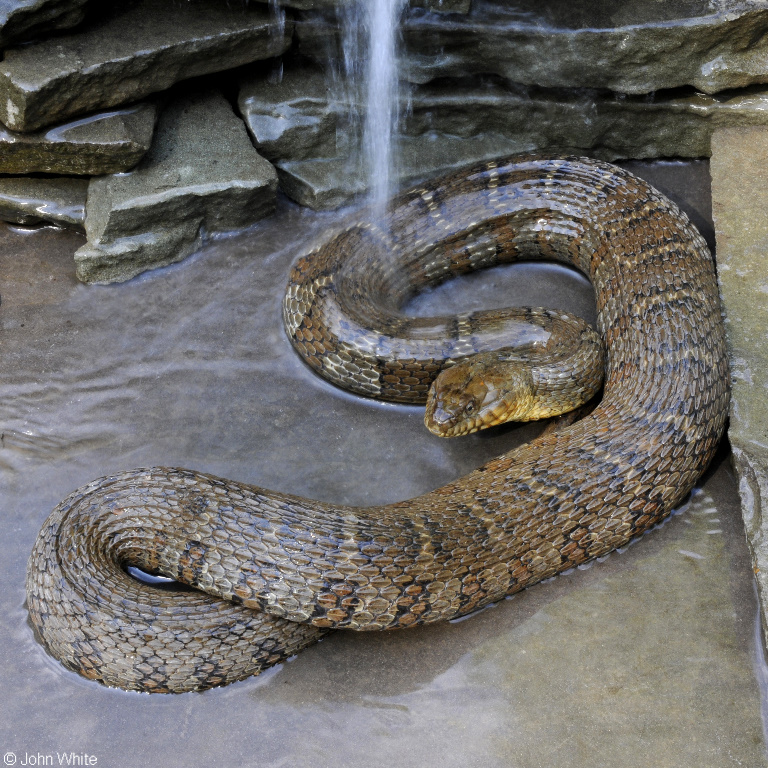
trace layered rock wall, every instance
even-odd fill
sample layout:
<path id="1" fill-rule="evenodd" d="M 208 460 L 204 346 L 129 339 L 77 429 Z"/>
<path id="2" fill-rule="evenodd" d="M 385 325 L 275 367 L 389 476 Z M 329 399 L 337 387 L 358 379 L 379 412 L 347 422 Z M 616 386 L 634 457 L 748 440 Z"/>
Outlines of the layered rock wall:
<path id="1" fill-rule="evenodd" d="M 343 206 L 367 190 L 360 150 L 362 99 L 358 84 L 345 80 L 341 42 L 354 0 L 281 0 L 277 3 L 209 0 L 133 0 L 123 3 L 85 5 L 81 0 L 27 0 L 0 14 L 0 176 L 5 188 L 0 217 L 19 223 L 43 220 L 85 228 L 89 243 L 78 255 L 78 276 L 87 281 L 125 280 L 145 269 L 176 261 L 195 249 L 211 231 L 250 225 L 272 210 L 276 188 L 300 203 L 317 209 Z M 411 0 L 402 22 L 401 93 L 396 180 L 405 184 L 479 160 L 520 151 L 584 153 L 604 159 L 709 156 L 714 129 L 768 123 L 768 1 L 659 3 L 655 0 L 626 4 L 584 2 L 543 4 L 530 0 Z M 170 120 L 182 135 L 195 136 L 193 158 L 171 149 L 164 128 Z M 55 214 L 81 197 L 83 184 L 74 177 L 90 179 L 84 216 Z M 240 139 L 229 143 L 229 128 L 195 143 L 211 126 L 240 124 Z M 200 205 L 190 203 L 190 172 L 201 173 Z M 243 203 L 257 177 L 258 201 Z M 178 103 L 199 105 L 177 114 Z"/>

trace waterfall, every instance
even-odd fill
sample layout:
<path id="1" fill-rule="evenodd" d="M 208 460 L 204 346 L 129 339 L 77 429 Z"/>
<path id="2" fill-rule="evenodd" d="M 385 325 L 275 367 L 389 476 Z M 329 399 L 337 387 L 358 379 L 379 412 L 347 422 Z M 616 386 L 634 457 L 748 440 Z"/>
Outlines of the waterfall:
<path id="1" fill-rule="evenodd" d="M 400 16 L 405 0 L 364 0 L 368 50 L 365 86 L 365 116 L 363 138 L 364 157 L 368 176 L 368 189 L 375 217 L 382 217 L 392 190 L 393 154 L 393 142 L 399 110 L 399 98 L 397 56 L 397 40 Z"/>
<path id="2" fill-rule="evenodd" d="M 359 104 L 359 120 L 362 124 L 362 156 L 360 164 L 364 172 L 374 217 L 379 218 L 383 215 L 392 191 L 395 133 L 398 118 L 400 98 L 398 85 L 397 48 L 399 33 L 399 22 L 406 0 L 358 0 L 343 16 L 344 31 L 343 40 L 344 70 L 351 85 L 347 91 L 352 95 L 352 101 Z"/>

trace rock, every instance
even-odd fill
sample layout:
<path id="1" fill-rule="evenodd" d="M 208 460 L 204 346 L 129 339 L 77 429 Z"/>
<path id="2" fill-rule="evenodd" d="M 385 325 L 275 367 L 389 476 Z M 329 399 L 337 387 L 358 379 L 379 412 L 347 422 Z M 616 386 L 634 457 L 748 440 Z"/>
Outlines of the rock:
<path id="1" fill-rule="evenodd" d="M 358 195 L 363 194 L 366 190 L 366 182 L 361 173 L 358 164 L 345 159 L 326 159 L 277 162 L 276 166 L 280 187 L 283 192 L 298 203 L 316 210 L 332 210 L 349 203 Z"/>
<path id="2" fill-rule="evenodd" d="M 471 0 L 411 0 L 410 7 L 423 8 L 436 13 L 451 13 L 468 14 L 471 8 Z"/>
<path id="3" fill-rule="evenodd" d="M 152 147 L 136 169 L 130 173 L 98 177 L 91 180 L 88 191 L 86 230 L 88 244 L 76 252 L 77 276 L 85 282 L 123 282 L 145 270 L 179 261 L 196 250 L 206 235 L 245 227 L 272 212 L 275 204 L 277 181 L 275 168 L 256 152 L 241 121 L 235 116 L 228 102 L 218 93 L 208 92 L 189 96 L 179 96 L 166 107 L 160 117 Z"/>
<path id="4" fill-rule="evenodd" d="M 270 161 L 287 159 L 297 160 L 335 157 L 341 149 L 337 144 L 337 138 L 344 138 L 350 107 L 334 90 L 321 69 L 301 68 L 286 71 L 281 80 L 269 80 L 262 76 L 248 77 L 241 82 L 238 99 L 238 107 L 260 153 Z"/>
<path id="5" fill-rule="evenodd" d="M 73 27 L 84 19 L 87 0 L 0 0 L 0 49 L 12 43 L 31 38 L 41 33 Z"/>
<path id="6" fill-rule="evenodd" d="M 768 398 L 765 391 L 768 378 L 768 241 L 768 173 L 768 129 L 755 127 L 719 130 L 713 137 L 713 150 L 711 162 L 713 215 L 717 241 L 718 270 L 730 352 L 732 388 L 729 434 L 739 485 L 745 527 L 757 581 L 764 637 L 768 637 Z"/>
<path id="7" fill-rule="evenodd" d="M 92 23 L 77 32 L 6 51 L 0 66 L 0 121 L 14 131 L 31 131 L 43 126 L 63 122 L 72 116 L 138 100 L 153 92 L 164 90 L 179 80 L 236 67 L 246 63 L 279 55 L 291 44 L 291 24 L 278 21 L 267 7 L 258 3 L 246 4 L 216 0 L 135 0 L 131 2 L 109 4 Z"/>
<path id="8" fill-rule="evenodd" d="M 422 7 L 438 13 L 469 13 L 471 0 L 410 0 L 410 6 L 415 7 Z M 333 9 L 351 5 L 355 0 L 277 0 L 277 5 L 302 10 L 310 10 Z"/>
<path id="9" fill-rule="evenodd" d="M 721 126 L 748 125 L 768 125 L 768 88 L 713 96 L 697 93 L 681 96 L 659 94 L 652 97 L 625 97 L 567 89 L 511 89 L 487 83 L 482 87 L 428 86 L 417 90 L 411 98 L 412 112 L 405 120 L 404 133 L 413 136 L 435 133 L 466 138 L 473 141 L 478 137 L 498 137 L 500 149 L 517 152 L 530 150 L 587 152 L 594 157 L 607 160 L 667 157 L 709 157 L 712 131 Z"/>
<path id="10" fill-rule="evenodd" d="M 158 107 L 153 103 L 144 103 L 102 113 L 98 113 L 36 132 L 23 134 L 11 131 L 0 126 L 0 173 L 16 174 L 41 172 L 58 174 L 93 175 L 109 174 L 128 170 L 137 164 L 150 147 Z"/>
<path id="11" fill-rule="evenodd" d="M 276 166 L 281 189 L 290 197 L 301 204 L 317 210 L 333 209 L 349 203 L 357 196 L 367 191 L 367 181 L 363 176 L 361 165 L 355 156 L 329 159 L 277 162 Z M 401 162 L 393 175 L 396 184 L 404 184 L 435 176 L 459 168 L 477 160 L 488 159 L 510 153 L 509 149 L 500 151 L 500 144 L 496 141 L 481 137 L 470 142 L 452 137 L 425 136 L 416 138 L 405 138 L 400 142 Z"/>
<path id="12" fill-rule="evenodd" d="M 85 209 L 88 181 L 76 178 L 48 178 L 0 177 L 0 220 L 25 225 L 32 225 L 47 223 L 80 230 L 84 229 Z"/>
<path id="13" fill-rule="evenodd" d="M 448 20 L 413 9 L 403 25 L 405 48 L 400 71 L 405 79 L 422 84 L 438 78 L 490 73 L 527 86 L 604 88 L 623 93 L 639 94 L 688 85 L 707 93 L 768 81 L 768 7 L 764 0 L 742 0 L 714 4 L 706 0 L 675 3 L 650 0 L 619 4 L 577 0 L 567 3 L 542 3 L 538 0 L 475 0 L 469 15 Z M 330 52 L 340 53 L 338 28 L 329 17 L 305 12 L 295 24 L 300 51 L 319 62 L 327 60 Z"/>
<path id="14" fill-rule="evenodd" d="M 511 88 L 498 83 L 474 79 L 414 87 L 402 107 L 400 146 L 405 156 L 398 177 L 400 182 L 413 181 L 483 159 L 522 151 L 581 152 L 606 160 L 667 157 L 709 157 L 711 133 L 719 126 L 768 125 L 768 90 L 753 89 L 726 95 L 710 96 L 695 93 L 686 96 L 620 97 L 600 92 L 569 89 Z M 361 98 L 337 92 L 319 70 L 308 68 L 287 69 L 281 82 L 245 80 L 240 91 L 239 107 L 261 153 L 276 164 L 282 189 L 299 202 L 314 208 L 331 208 L 348 202 L 366 189 L 359 167 L 354 112 L 361 109 Z"/>

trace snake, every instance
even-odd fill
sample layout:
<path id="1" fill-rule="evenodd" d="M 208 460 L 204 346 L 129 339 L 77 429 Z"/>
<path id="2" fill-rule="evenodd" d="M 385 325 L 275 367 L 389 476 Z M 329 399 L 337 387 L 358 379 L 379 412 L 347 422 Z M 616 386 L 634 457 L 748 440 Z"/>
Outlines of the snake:
<path id="1" fill-rule="evenodd" d="M 283 661 L 334 629 L 385 630 L 456 618 L 622 546 L 660 522 L 685 498 L 714 456 L 725 427 L 729 403 L 729 370 L 714 261 L 702 236 L 672 201 L 624 169 L 589 158 L 521 155 L 482 163 L 410 189 L 393 200 L 383 223 L 362 217 L 298 260 L 291 270 L 283 307 L 287 336 L 308 364 L 329 381 L 363 396 L 423 403 L 433 379 L 445 374 L 461 380 L 474 352 L 523 366 L 524 399 L 541 388 L 544 404 L 561 396 L 545 382 L 561 378 L 567 391 L 572 374 L 603 393 L 596 407 L 583 417 L 489 461 L 473 472 L 417 497 L 386 505 L 359 508 L 311 500 L 181 468 L 157 467 L 130 470 L 92 481 L 61 502 L 43 525 L 29 559 L 26 588 L 29 614 L 38 639 L 65 667 L 109 686 L 159 693 L 199 690 L 240 680 Z M 551 259 L 585 273 L 595 290 L 597 346 L 585 326 L 554 310 L 489 311 L 450 318 L 410 318 L 399 309 L 410 295 L 452 276 L 505 262 Z M 432 426 L 471 422 L 494 388 L 483 371 L 471 383 L 480 394 L 432 397 Z M 155 587 L 131 576 L 129 565 L 175 581 Z M 582 354 L 583 339 L 594 353 Z"/>

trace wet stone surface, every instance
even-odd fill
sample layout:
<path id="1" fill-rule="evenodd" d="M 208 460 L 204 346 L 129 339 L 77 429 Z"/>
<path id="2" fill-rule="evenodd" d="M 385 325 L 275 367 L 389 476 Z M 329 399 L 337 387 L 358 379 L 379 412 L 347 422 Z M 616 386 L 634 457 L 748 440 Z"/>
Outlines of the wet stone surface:
<path id="1" fill-rule="evenodd" d="M 589 1 L 542 3 L 535 0 L 473 0 L 471 12 L 445 23 L 438 14 L 412 12 L 403 29 L 406 51 L 401 69 L 404 77 L 420 84 L 439 77 L 456 77 L 482 73 L 499 75 L 513 82 L 550 87 L 605 88 L 620 92 L 637 94 L 689 85 L 707 93 L 766 81 L 765 63 L 768 25 L 768 10 L 763 0 L 715 3 L 703 0 L 669 3 L 647 0 L 635 3 L 593 2 Z M 338 51 L 338 39 L 334 23 L 324 25 L 313 15 L 297 20 L 297 34 L 301 51 L 321 62 L 327 59 L 329 52 Z"/>
<path id="2" fill-rule="evenodd" d="M 70 34 L 51 38 L 32 45 L 6 50 L 0 66 L 0 121 L 14 131 L 31 131 L 43 126 L 62 122 L 71 116 L 137 100 L 168 87 L 180 80 L 232 68 L 254 61 L 279 55 L 290 45 L 291 23 L 281 26 L 267 7 L 259 3 L 222 3 L 215 0 L 194 0 L 180 4 L 172 0 L 133 0 L 102 9 L 90 17 L 87 25 Z"/>
<path id="3" fill-rule="evenodd" d="M 382 633 L 336 633 L 276 670 L 223 689 L 177 696 L 150 696 L 107 689 L 64 671 L 36 642 L 27 623 L 23 589 L 26 561 L 39 528 L 53 506 L 73 489 L 101 475 L 141 465 L 183 466 L 339 504 L 372 504 L 397 501 L 442 485 L 536 434 L 540 426 L 504 427 L 458 441 L 440 440 L 423 429 L 421 408 L 386 405 L 341 393 L 315 376 L 297 357 L 283 332 L 279 309 L 291 262 L 341 223 L 339 215 L 311 213 L 283 200 L 277 214 L 256 231 L 215 243 L 190 260 L 115 286 L 84 286 L 76 281 L 71 256 L 84 240 L 77 233 L 0 227 L 0 272 L 3 276 L 0 328 L 5 364 L 0 383 L 0 472 L 5 510 L 0 520 L 0 667 L 4 696 L 0 741 L 17 755 L 89 753 L 108 766 L 162 765 L 293 766 L 297 768 L 410 767 L 567 768 L 765 765 L 759 676 L 766 672 L 756 645 L 756 602 L 734 478 L 726 455 L 720 457 L 684 509 L 621 554 L 549 581 L 460 622 Z M 584 278 L 563 268 L 526 264 L 471 276 L 439 289 L 410 308 L 420 314 L 525 303 L 560 307 L 594 318 L 592 293 Z M 682 191 L 693 216 L 707 218 L 707 164 L 633 167 L 672 194 Z"/>
<path id="4" fill-rule="evenodd" d="M 59 177 L 52 178 L 0 177 L 0 221 L 29 225 L 49 223 L 68 228 L 83 230 L 84 226 L 88 181 L 83 179 Z"/>
<path id="5" fill-rule="evenodd" d="M 713 141 L 712 174 L 713 213 L 716 226 L 721 294 L 727 316 L 727 329 L 732 361 L 732 397 L 729 432 L 737 474 L 747 535 L 750 545 L 763 609 L 763 630 L 768 629 L 768 357 L 766 349 L 768 338 L 768 225 L 765 214 L 768 204 L 766 163 L 768 159 L 768 132 L 765 128 L 719 131 Z"/>
<path id="6" fill-rule="evenodd" d="M 715 96 L 695 93 L 649 97 L 625 97 L 592 91 L 516 87 L 480 78 L 413 87 L 402 100 L 398 142 L 401 158 L 395 174 L 402 183 L 423 179 L 478 161 L 525 151 L 580 153 L 603 159 L 710 156 L 711 133 L 719 127 L 768 124 L 768 90 L 757 88 Z M 277 165 L 283 191 L 300 203 L 316 209 L 332 208 L 347 203 L 366 189 L 366 182 L 358 157 L 360 141 L 354 118 L 363 108 L 363 100 L 325 75 L 319 68 L 288 68 L 281 79 L 245 78 L 239 90 L 238 106 L 260 152 Z"/>
<path id="7" fill-rule="evenodd" d="M 60 125 L 25 134 L 11 131 L 0 125 L 0 174 L 46 173 L 57 174 L 99 175 L 127 171 L 138 163 L 150 147 L 157 113 L 157 104 L 145 103 L 75 119 Z"/>
<path id="8" fill-rule="evenodd" d="M 133 172 L 92 178 L 88 190 L 86 232 L 89 243 L 76 252 L 77 276 L 85 282 L 111 282 L 127 280 L 143 271 L 181 260 L 197 249 L 205 236 L 248 226 L 274 211 L 277 182 L 275 169 L 258 154 L 249 140 L 244 124 L 235 116 L 229 103 L 216 91 L 188 96 L 180 94 L 163 109 L 151 151 Z"/>

